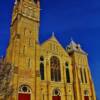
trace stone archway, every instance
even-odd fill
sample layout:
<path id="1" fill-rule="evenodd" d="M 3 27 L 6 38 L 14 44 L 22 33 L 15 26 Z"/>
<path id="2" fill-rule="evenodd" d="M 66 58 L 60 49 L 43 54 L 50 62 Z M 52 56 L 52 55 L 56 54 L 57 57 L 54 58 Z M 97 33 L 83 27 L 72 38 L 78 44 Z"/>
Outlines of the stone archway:
<path id="1" fill-rule="evenodd" d="M 84 93 L 84 100 L 89 100 L 89 94 L 88 90 L 85 90 Z"/>
<path id="2" fill-rule="evenodd" d="M 18 100 L 31 100 L 31 90 L 29 86 L 25 85 L 21 85 L 19 89 L 18 96 Z"/>
<path id="3" fill-rule="evenodd" d="M 61 100 L 61 93 L 59 89 L 54 89 L 53 92 L 52 100 Z"/>

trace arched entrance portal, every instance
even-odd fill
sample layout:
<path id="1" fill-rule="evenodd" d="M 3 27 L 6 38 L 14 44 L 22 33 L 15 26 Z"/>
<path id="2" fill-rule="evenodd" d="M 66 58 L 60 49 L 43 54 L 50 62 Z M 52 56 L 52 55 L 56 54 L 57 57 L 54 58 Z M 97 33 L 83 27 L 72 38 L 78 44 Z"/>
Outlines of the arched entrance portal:
<path id="1" fill-rule="evenodd" d="M 52 100 L 61 100 L 61 94 L 59 89 L 54 89 L 53 93 Z"/>
<path id="2" fill-rule="evenodd" d="M 89 94 L 88 90 L 85 90 L 84 93 L 84 100 L 89 100 Z"/>
<path id="3" fill-rule="evenodd" d="M 18 100 L 31 100 L 31 89 L 26 85 L 22 85 L 21 87 L 20 85 L 18 96 Z"/>

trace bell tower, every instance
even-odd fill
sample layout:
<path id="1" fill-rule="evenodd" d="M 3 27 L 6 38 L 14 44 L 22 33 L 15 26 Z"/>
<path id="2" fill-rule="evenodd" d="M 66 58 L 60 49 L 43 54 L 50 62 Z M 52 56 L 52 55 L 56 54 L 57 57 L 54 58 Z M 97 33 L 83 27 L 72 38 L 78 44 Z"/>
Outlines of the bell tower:
<path id="1" fill-rule="evenodd" d="M 11 100 L 25 100 L 19 96 L 25 97 L 23 96 L 28 93 L 31 96 L 28 98 L 32 98 L 29 100 L 40 100 L 38 95 L 37 94 L 39 95 L 40 88 L 39 87 L 40 80 L 39 69 L 39 60 L 40 54 L 39 56 L 40 48 L 38 42 L 38 37 L 40 22 L 40 1 L 38 0 L 15 0 L 15 2 L 12 17 L 11 28 L 10 40 L 9 45 L 7 49 L 7 54 L 5 60 L 7 62 L 12 64 L 14 68 L 14 76 L 12 80 L 12 83 L 14 87 L 14 96 L 12 96 L 13 99 Z M 26 92 L 25 93 L 25 94 L 22 93 Z"/>

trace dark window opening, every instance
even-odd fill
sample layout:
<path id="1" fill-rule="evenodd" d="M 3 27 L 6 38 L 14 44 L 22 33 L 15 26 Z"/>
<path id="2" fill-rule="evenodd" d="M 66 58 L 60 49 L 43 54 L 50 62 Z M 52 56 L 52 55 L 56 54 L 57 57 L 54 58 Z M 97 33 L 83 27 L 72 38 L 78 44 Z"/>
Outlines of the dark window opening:
<path id="1" fill-rule="evenodd" d="M 40 63 L 40 72 L 41 80 L 44 80 L 44 64 L 42 63 Z"/>
<path id="2" fill-rule="evenodd" d="M 66 68 L 66 77 L 67 83 L 70 83 L 70 75 L 69 70 L 70 69 Z"/>
<path id="3" fill-rule="evenodd" d="M 51 69 L 51 80 L 54 81 L 54 76 L 53 78 L 54 74 L 54 70 L 52 69 Z"/>
<path id="4" fill-rule="evenodd" d="M 67 68 L 69 66 L 67 62 L 65 64 Z"/>
<path id="5" fill-rule="evenodd" d="M 82 84 L 83 83 L 83 79 L 82 68 L 80 68 L 81 80 Z"/>
<path id="6" fill-rule="evenodd" d="M 25 86 L 22 88 L 23 92 L 27 92 L 27 87 Z"/>
<path id="7" fill-rule="evenodd" d="M 85 83 L 87 83 L 87 80 L 85 68 L 84 71 Z"/>
<path id="8" fill-rule="evenodd" d="M 40 58 L 40 61 L 44 61 L 44 57 L 42 55 Z"/>

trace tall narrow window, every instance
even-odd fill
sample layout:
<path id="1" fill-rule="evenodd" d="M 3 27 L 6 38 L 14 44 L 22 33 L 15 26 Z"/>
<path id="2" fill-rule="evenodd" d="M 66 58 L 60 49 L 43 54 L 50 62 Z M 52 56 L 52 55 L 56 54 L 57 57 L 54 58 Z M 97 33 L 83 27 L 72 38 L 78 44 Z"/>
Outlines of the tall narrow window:
<path id="1" fill-rule="evenodd" d="M 44 80 L 44 64 L 42 63 L 40 63 L 40 70 L 41 80 Z"/>
<path id="2" fill-rule="evenodd" d="M 40 58 L 40 72 L 41 80 L 44 80 L 44 59 L 42 55 Z"/>
<path id="3" fill-rule="evenodd" d="M 84 67 L 84 73 L 85 83 L 87 83 L 86 71 Z"/>
<path id="4" fill-rule="evenodd" d="M 55 56 L 52 56 L 50 60 L 51 74 L 51 80 L 54 81 L 58 81 L 56 82 L 61 81 L 61 77 L 60 68 L 60 63 L 59 59 Z"/>
<path id="5" fill-rule="evenodd" d="M 81 67 L 80 70 L 81 80 L 82 84 L 84 82 L 83 79 L 83 71 Z"/>
<path id="6" fill-rule="evenodd" d="M 67 83 L 70 83 L 70 77 L 69 66 L 67 62 L 65 63 L 66 67 L 66 77 Z"/>

